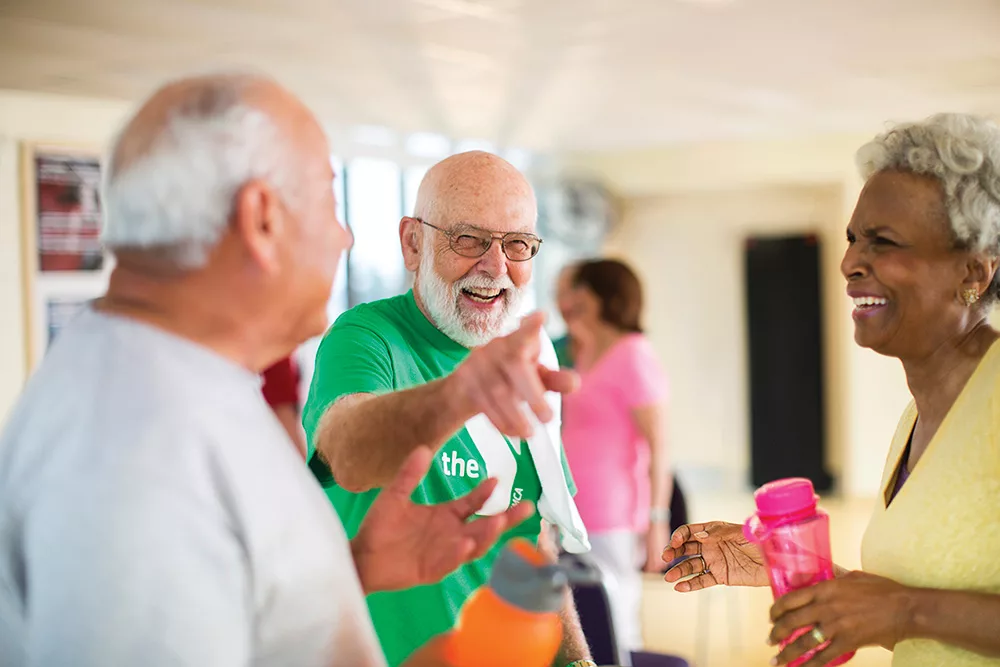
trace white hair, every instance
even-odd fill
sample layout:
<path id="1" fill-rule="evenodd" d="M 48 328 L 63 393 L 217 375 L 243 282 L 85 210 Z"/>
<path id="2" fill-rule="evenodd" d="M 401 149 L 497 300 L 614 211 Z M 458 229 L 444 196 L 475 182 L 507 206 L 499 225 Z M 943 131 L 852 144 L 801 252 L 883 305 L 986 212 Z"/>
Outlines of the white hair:
<path id="1" fill-rule="evenodd" d="M 920 122 L 895 125 L 858 150 L 856 159 L 861 175 L 867 180 L 876 172 L 892 169 L 937 177 L 943 187 L 946 211 L 957 246 L 1000 257 L 1000 126 L 988 119 L 969 114 L 941 113 Z M 990 286 L 986 296 L 994 303 L 1000 296 L 1000 271 Z"/>
<path id="2" fill-rule="evenodd" d="M 258 75 L 242 74 L 205 78 L 184 101 L 168 111 L 167 121 L 157 128 L 145 152 L 119 166 L 116 161 L 121 143 L 129 140 L 129 127 L 113 142 L 107 164 L 103 193 L 104 225 L 101 239 L 108 248 L 156 249 L 182 269 L 201 268 L 227 228 L 236 194 L 243 185 L 254 178 L 267 181 L 291 207 L 298 195 L 292 179 L 294 156 L 268 113 L 247 103 L 245 93 L 250 86 L 270 80 Z"/>

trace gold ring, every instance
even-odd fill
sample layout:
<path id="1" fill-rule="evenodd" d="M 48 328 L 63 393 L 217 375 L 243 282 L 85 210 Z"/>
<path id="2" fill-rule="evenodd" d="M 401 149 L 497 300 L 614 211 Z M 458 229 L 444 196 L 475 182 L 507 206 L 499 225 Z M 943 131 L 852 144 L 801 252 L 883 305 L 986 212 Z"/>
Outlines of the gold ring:
<path id="1" fill-rule="evenodd" d="M 828 639 L 818 625 L 812 628 L 811 633 L 812 638 L 816 641 L 817 645 L 821 645 L 827 643 Z"/>

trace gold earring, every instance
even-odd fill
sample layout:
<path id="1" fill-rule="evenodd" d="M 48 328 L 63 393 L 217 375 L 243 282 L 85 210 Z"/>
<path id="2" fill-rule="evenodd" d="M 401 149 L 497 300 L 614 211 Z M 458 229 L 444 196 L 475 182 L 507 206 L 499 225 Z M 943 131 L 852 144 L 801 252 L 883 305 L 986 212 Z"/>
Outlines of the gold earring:
<path id="1" fill-rule="evenodd" d="M 964 303 L 969 308 L 980 300 L 980 295 L 977 290 L 972 288 L 967 289 L 963 290 L 961 295 Z"/>

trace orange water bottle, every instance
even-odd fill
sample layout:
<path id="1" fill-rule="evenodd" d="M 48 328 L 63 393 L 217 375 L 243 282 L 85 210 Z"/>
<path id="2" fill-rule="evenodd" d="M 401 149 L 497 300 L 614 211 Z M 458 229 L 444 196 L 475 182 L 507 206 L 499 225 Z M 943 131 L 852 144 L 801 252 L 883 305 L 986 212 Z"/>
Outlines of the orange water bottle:
<path id="1" fill-rule="evenodd" d="M 489 583 L 473 593 L 463 607 L 456 627 L 443 648 L 449 666 L 458 667 L 548 667 L 552 664 L 562 638 L 562 628 L 558 613 L 562 606 L 568 584 L 566 574 L 557 564 L 551 563 L 527 540 L 516 538 L 507 543 L 494 564 Z"/>

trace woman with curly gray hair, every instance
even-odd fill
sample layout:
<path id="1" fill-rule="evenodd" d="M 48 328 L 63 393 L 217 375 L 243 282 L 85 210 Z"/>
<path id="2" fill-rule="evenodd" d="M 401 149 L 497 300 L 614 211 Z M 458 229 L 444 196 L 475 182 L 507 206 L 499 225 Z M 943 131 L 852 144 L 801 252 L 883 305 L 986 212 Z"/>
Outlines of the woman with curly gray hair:
<path id="1" fill-rule="evenodd" d="M 988 323 L 989 310 L 1000 298 L 1000 128 L 990 121 L 969 115 L 941 113 L 923 122 L 896 126 L 860 149 L 857 162 L 866 181 L 847 229 L 848 247 L 841 266 L 854 307 L 855 340 L 859 345 L 901 360 L 913 399 L 902 416 L 885 465 L 880 498 L 862 544 L 863 573 L 839 570 L 834 580 L 788 594 L 776 602 L 770 613 L 774 626 L 768 641 L 776 644 L 790 637 L 797 628 L 814 628 L 781 650 L 772 664 L 786 664 L 819 646 L 826 645 L 806 666 L 817 667 L 860 647 L 879 645 L 894 651 L 894 667 L 968 667 L 1000 664 L 1000 346 L 997 332 Z M 663 555 L 667 562 L 689 555 L 665 575 L 669 582 L 695 575 L 675 587 L 683 592 L 719 585 L 768 585 L 759 550 L 744 539 L 740 525 L 714 522 L 678 528 Z"/>

